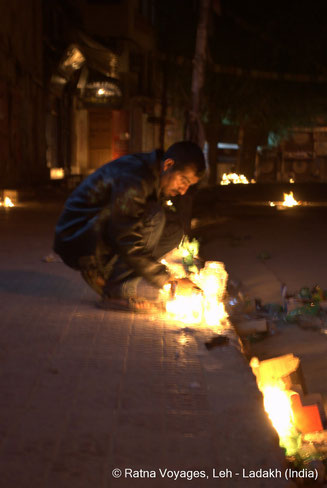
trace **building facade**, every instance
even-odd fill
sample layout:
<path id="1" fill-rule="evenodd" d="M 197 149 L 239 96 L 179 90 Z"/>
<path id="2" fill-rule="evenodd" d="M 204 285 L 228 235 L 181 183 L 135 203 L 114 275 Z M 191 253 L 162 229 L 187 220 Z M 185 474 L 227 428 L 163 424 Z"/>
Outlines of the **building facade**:
<path id="1" fill-rule="evenodd" d="M 42 37 L 43 33 L 42 0 L 29 0 L 27 9 L 22 1 L 18 0 L 7 1 L 0 0 L 0 150 L 0 180 L 2 188 L 16 187 L 22 185 L 33 185 L 46 181 L 47 173 L 45 162 L 44 105 L 43 51 Z"/>
<path id="2" fill-rule="evenodd" d="M 63 167 L 69 176 L 88 174 L 106 162 L 131 152 L 150 151 L 160 146 L 162 77 L 160 58 L 157 53 L 154 26 L 154 10 L 152 1 L 128 0 L 102 1 L 98 0 L 69 0 L 70 8 L 78 14 L 79 26 L 68 33 L 66 29 L 61 30 L 66 33 L 66 46 L 59 61 L 52 66 L 48 112 L 47 136 L 48 146 L 47 160 L 50 168 Z M 168 107 L 166 114 L 167 120 L 165 126 L 165 147 L 182 138 L 182 123 L 172 116 L 172 108 Z M 70 137 L 65 150 L 61 150 L 62 158 L 58 157 L 58 147 L 67 139 L 63 124 L 70 130 Z M 60 112 L 61 125 L 58 129 L 59 118 L 55 114 Z M 63 104 L 65 108 L 61 111 L 55 108 Z M 58 141 L 58 132 L 62 133 Z"/>

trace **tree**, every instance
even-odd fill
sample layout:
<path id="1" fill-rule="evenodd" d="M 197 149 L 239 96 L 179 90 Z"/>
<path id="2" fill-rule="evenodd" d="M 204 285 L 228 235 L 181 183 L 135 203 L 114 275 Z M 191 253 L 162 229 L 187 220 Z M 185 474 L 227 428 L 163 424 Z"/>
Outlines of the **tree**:
<path id="1" fill-rule="evenodd" d="M 291 0 L 282 4 L 282 16 L 280 3 L 246 2 L 239 0 L 221 0 L 221 13 L 214 13 L 209 1 L 171 0 L 157 0 L 161 10 L 159 37 L 159 49 L 167 55 L 167 99 L 169 104 L 185 108 L 188 124 L 188 137 L 199 142 L 200 125 L 205 120 L 205 129 L 209 146 L 212 182 L 215 182 L 216 156 L 215 152 L 221 126 L 226 119 L 233 125 L 252 131 L 283 133 L 293 126 L 307 126 L 316 124 L 318 119 L 323 123 L 327 118 L 327 75 L 325 71 L 327 60 L 327 32 L 324 28 L 324 20 L 327 15 L 327 7 L 303 1 Z M 196 4 L 199 10 L 196 16 Z"/>

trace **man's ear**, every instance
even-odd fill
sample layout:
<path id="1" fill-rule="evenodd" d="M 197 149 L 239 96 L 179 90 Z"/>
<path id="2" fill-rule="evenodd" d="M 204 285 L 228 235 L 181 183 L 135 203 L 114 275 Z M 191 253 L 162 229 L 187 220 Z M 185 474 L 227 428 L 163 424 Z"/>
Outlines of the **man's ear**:
<path id="1" fill-rule="evenodd" d="M 175 162 L 174 160 L 169 158 L 169 159 L 164 160 L 163 165 L 163 171 L 166 171 L 174 166 Z"/>

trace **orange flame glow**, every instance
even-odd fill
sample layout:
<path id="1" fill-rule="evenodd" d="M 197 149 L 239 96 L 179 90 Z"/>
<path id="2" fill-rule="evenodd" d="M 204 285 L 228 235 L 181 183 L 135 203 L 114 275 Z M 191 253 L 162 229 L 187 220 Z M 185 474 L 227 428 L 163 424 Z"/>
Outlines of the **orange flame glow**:
<path id="1" fill-rule="evenodd" d="M 236 173 L 230 173 L 228 174 L 224 173 L 222 177 L 222 179 L 220 183 L 222 185 L 228 185 L 232 183 L 235 184 L 249 184 L 249 182 L 245 175 L 239 175 Z"/>
<path id="2" fill-rule="evenodd" d="M 174 319 L 189 324 L 202 324 L 210 326 L 219 325 L 221 321 L 227 318 L 227 314 L 222 300 L 224 296 L 228 274 L 225 270 L 223 263 L 212 261 L 208 261 L 200 272 L 192 275 L 192 280 L 201 290 L 201 292 L 195 292 L 190 295 L 182 295 L 177 293 L 174 297 L 169 297 L 170 289 L 170 285 L 164 287 L 161 293 L 165 296 L 166 306 L 166 310 L 169 316 Z"/>
<path id="3" fill-rule="evenodd" d="M 288 193 L 290 194 L 284 193 L 284 200 L 282 204 L 284 206 L 288 207 L 292 207 L 298 205 L 300 205 L 300 202 L 296 201 L 293 196 L 293 192 Z"/>
<path id="4" fill-rule="evenodd" d="M 295 427 L 294 418 L 292 407 L 291 398 L 294 393 L 292 390 L 287 390 L 283 381 L 275 374 L 274 365 L 263 366 L 260 370 L 261 365 L 258 359 L 254 357 L 250 362 L 252 370 L 256 377 L 258 388 L 263 393 L 264 408 L 273 426 L 279 435 L 280 445 L 286 449 L 286 455 L 292 455 L 298 450 L 298 445 L 299 433 Z"/>
<path id="5" fill-rule="evenodd" d="M 8 208 L 10 207 L 14 207 L 14 204 L 11 199 L 7 196 L 6 196 L 3 202 L 1 200 L 0 202 L 0 206 L 3 206 Z"/>

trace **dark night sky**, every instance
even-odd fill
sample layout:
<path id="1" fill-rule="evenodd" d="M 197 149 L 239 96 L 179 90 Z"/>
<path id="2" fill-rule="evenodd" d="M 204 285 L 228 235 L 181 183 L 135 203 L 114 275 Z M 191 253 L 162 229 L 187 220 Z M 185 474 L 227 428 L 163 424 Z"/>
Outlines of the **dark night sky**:
<path id="1" fill-rule="evenodd" d="M 216 12 L 220 3 L 220 15 L 215 14 L 211 15 L 210 26 L 210 52 L 215 63 L 231 66 L 238 66 L 242 68 L 304 74 L 327 74 L 327 0 L 278 0 L 273 2 L 266 0 L 211 0 Z M 161 36 L 162 46 L 164 50 L 170 49 L 172 53 L 184 55 L 189 58 L 193 58 L 196 33 L 196 24 L 199 17 L 196 8 L 200 4 L 194 0 L 155 0 L 156 11 L 158 18 L 157 27 L 161 28 Z"/>
<path id="2" fill-rule="evenodd" d="M 327 0 L 260 0 L 212 0 L 213 11 L 209 22 L 209 59 L 205 90 L 205 103 L 207 107 L 214 106 L 217 114 L 223 119 L 227 116 L 236 122 L 246 120 L 260 126 L 265 125 L 274 127 L 306 124 L 320 117 L 327 121 Z M 158 51 L 167 53 L 170 89 L 177 101 L 187 104 L 192 66 L 192 60 L 194 56 L 197 24 L 199 17 L 200 0 L 154 0 Z M 79 0 L 70 0 L 76 8 L 79 4 Z M 175 61 L 179 57 L 185 61 L 180 64 Z M 113 0 L 102 0 L 107 2 L 111 4 Z M 304 80 L 300 75 L 307 75 Z M 66 0 L 58 0 L 66 4 Z"/>
<path id="3" fill-rule="evenodd" d="M 221 0 L 221 7 L 222 15 L 214 17 L 213 26 L 212 49 L 215 61 L 231 65 L 237 65 L 244 68 L 273 70 L 285 72 L 309 74 L 323 74 L 327 72 L 327 2 L 302 0 L 266 1 L 260 1 Z"/>

